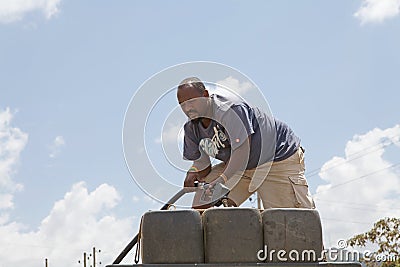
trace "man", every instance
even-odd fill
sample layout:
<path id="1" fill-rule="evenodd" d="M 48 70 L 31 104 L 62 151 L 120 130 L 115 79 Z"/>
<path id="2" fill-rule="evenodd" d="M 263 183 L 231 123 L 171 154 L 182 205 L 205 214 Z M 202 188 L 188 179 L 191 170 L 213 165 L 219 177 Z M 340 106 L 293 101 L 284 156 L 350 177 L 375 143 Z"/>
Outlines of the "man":
<path id="1" fill-rule="evenodd" d="M 184 183 L 184 187 L 193 187 L 196 181 L 210 183 L 211 188 L 217 183 L 222 183 L 231 190 L 228 196 L 231 204 L 239 207 L 255 190 L 261 198 L 264 208 L 316 208 L 309 192 L 307 183 L 304 173 L 304 151 L 300 145 L 300 140 L 287 125 L 238 98 L 218 95 L 209 95 L 202 81 L 194 76 L 182 81 L 178 87 L 177 94 L 178 101 L 183 111 L 189 119 L 184 126 L 184 146 L 183 155 L 185 159 L 193 161 L 192 167 L 188 171 Z M 220 164 L 211 167 L 210 157 L 222 160 Z"/>

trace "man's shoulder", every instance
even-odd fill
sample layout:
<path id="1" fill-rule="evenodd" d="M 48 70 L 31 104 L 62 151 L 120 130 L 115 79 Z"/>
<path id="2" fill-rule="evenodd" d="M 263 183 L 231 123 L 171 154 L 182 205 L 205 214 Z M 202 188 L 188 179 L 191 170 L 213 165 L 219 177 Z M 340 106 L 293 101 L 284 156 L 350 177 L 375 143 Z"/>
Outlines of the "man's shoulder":
<path id="1" fill-rule="evenodd" d="M 184 125 L 184 129 L 192 129 L 194 125 L 194 124 L 191 120 L 187 120 L 189 121 L 186 121 Z"/>
<path id="2" fill-rule="evenodd" d="M 253 109 L 252 108 L 246 101 L 238 97 L 228 97 L 219 95 L 215 95 L 213 99 L 215 104 L 216 108 L 213 113 L 220 113 L 221 116 L 226 116 L 226 115 L 231 113 L 231 111 L 235 112 L 236 114 L 249 113 L 249 111 Z"/>
<path id="3" fill-rule="evenodd" d="M 195 122 L 191 120 L 187 120 L 189 121 L 185 122 L 184 127 L 185 134 L 190 133 L 192 133 L 198 130 L 195 129 L 198 129 L 199 126 L 198 123 Z"/>
<path id="4" fill-rule="evenodd" d="M 214 94 L 212 94 L 211 97 L 217 106 L 226 106 L 239 105 L 247 102 L 239 96 L 235 95 L 232 93 L 228 95 Z"/>
<path id="5" fill-rule="evenodd" d="M 251 108 L 245 101 L 239 97 L 214 94 L 212 97 L 214 104 L 214 117 L 215 115 L 218 119 L 218 116 L 222 117 L 226 115 L 226 113 L 230 113 L 227 111 L 235 111 L 243 109 L 247 109 Z"/>

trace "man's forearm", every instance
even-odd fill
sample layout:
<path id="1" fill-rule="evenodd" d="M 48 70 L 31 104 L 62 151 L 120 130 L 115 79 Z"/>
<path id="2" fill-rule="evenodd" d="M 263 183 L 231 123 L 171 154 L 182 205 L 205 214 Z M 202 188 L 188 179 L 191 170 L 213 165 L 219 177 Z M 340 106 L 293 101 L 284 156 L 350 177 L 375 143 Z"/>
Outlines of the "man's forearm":
<path id="1" fill-rule="evenodd" d="M 239 147 L 233 151 L 232 152 L 231 156 L 228 163 L 227 163 L 223 172 L 223 176 L 224 174 L 228 179 L 233 176 L 236 172 L 245 170 L 247 166 L 249 158 L 250 146 L 251 137 L 249 136 L 247 140 Z"/>
<path id="2" fill-rule="evenodd" d="M 204 169 L 199 171 L 198 173 L 200 178 L 203 178 L 207 176 L 211 171 L 211 165 L 208 166 L 208 167 Z"/>
<path id="3" fill-rule="evenodd" d="M 199 178 L 203 178 L 207 176 L 211 171 L 211 165 L 207 166 L 208 167 L 201 169 L 203 170 L 200 170 L 196 167 L 194 166 L 190 168 L 188 172 L 193 172 L 197 173 Z"/>

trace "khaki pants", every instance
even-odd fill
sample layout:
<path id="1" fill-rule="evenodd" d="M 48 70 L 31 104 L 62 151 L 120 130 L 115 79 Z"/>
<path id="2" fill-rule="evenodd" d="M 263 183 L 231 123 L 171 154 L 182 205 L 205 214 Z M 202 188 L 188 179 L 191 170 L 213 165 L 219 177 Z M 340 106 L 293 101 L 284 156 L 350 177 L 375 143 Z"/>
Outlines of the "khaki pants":
<path id="1" fill-rule="evenodd" d="M 239 172 L 232 176 L 225 184 L 231 191 L 228 197 L 235 202 L 239 206 L 256 191 L 260 197 L 263 203 L 264 209 L 271 208 L 315 208 L 314 202 L 309 192 L 307 182 L 304 173 L 305 170 L 303 149 L 299 148 L 296 153 L 287 159 L 281 161 L 263 164 L 254 169 Z M 222 172 L 225 166 L 223 162 L 212 167 L 211 171 L 205 178 L 205 182 L 210 182 L 216 179 Z"/>

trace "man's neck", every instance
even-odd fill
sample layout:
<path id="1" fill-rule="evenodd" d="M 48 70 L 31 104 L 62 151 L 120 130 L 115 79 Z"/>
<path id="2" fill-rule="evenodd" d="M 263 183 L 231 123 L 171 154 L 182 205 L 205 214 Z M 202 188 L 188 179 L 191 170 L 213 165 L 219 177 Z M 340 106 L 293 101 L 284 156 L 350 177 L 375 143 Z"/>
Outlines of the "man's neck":
<path id="1" fill-rule="evenodd" d="M 211 120 L 210 118 L 202 118 L 201 120 L 201 124 L 202 124 L 204 128 L 208 128 L 209 124 L 210 126 Z"/>

